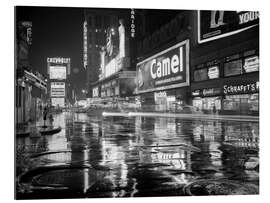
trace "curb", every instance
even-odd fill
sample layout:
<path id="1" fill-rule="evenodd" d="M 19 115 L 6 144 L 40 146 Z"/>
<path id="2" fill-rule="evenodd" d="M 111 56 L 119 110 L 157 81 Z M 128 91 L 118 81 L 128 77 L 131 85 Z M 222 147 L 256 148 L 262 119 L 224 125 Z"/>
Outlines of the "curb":
<path id="1" fill-rule="evenodd" d="M 59 126 L 60 127 L 55 127 L 51 129 L 47 130 L 41 130 L 37 128 L 36 128 L 38 132 L 42 135 L 50 135 L 58 133 L 63 129 Z M 29 131 L 25 132 L 16 133 L 16 137 L 26 137 L 30 136 L 30 131 L 28 132 Z"/>

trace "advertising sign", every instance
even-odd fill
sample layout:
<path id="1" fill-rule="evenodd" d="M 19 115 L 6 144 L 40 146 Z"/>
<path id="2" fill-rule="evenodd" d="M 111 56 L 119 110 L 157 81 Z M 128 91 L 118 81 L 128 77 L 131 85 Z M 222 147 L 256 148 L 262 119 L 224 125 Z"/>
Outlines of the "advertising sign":
<path id="1" fill-rule="evenodd" d="M 63 82 L 52 82 L 51 85 L 51 97 L 65 97 L 65 83 Z"/>
<path id="2" fill-rule="evenodd" d="M 243 66 L 245 70 L 245 72 L 248 72 L 246 73 L 250 72 L 259 71 L 259 57 L 257 56 L 251 56 L 253 57 L 249 57 L 244 60 L 244 66 Z"/>
<path id="3" fill-rule="evenodd" d="M 203 97 L 214 96 L 221 95 L 222 91 L 222 89 L 220 88 L 207 88 L 203 89 L 199 89 L 192 91 L 192 96 L 197 97 L 195 96 Z"/>
<path id="4" fill-rule="evenodd" d="M 63 64 L 67 64 L 70 63 L 70 58 L 55 57 L 51 58 L 48 57 L 47 59 L 47 63 Z"/>
<path id="5" fill-rule="evenodd" d="M 168 89 L 186 86 L 190 85 L 189 84 L 189 40 L 184 41 L 179 43 L 153 56 L 148 58 L 141 62 L 137 64 L 137 68 L 136 72 L 137 76 L 137 85 L 138 93 L 148 92 Z"/>
<path id="6" fill-rule="evenodd" d="M 87 51 L 88 53 L 87 46 L 87 22 L 85 21 L 83 25 L 83 61 L 84 67 L 86 70 L 88 59 Z"/>
<path id="7" fill-rule="evenodd" d="M 209 96 L 220 95 L 221 93 L 221 89 L 219 88 L 208 88 L 206 89 L 202 89 L 202 95 L 205 96 Z"/>
<path id="8" fill-rule="evenodd" d="M 51 102 L 52 106 L 59 107 L 65 107 L 65 98 L 51 98 Z"/>
<path id="9" fill-rule="evenodd" d="M 159 98 L 167 98 L 167 93 L 164 91 L 160 92 L 156 92 L 155 91 L 154 96 L 156 102 Z"/>
<path id="10" fill-rule="evenodd" d="M 50 79 L 59 79 L 61 80 L 66 79 L 66 67 L 64 66 L 50 66 L 49 73 Z"/>
<path id="11" fill-rule="evenodd" d="M 224 95 L 234 94 L 238 94 L 253 93 L 259 92 L 259 81 L 250 83 L 246 84 L 232 85 L 224 85 L 223 87 L 223 91 Z"/>
<path id="12" fill-rule="evenodd" d="M 212 79 L 220 77 L 219 76 L 219 67 L 217 66 L 213 66 L 215 67 L 210 67 L 208 70 L 208 75 L 209 79 Z"/>
<path id="13" fill-rule="evenodd" d="M 206 11 L 198 11 L 198 43 L 202 43 L 229 36 L 235 34 L 239 33 L 246 30 L 259 25 L 259 12 L 255 11 L 230 11 L 214 10 L 210 11 L 204 10 Z"/>
<path id="14" fill-rule="evenodd" d="M 117 62 L 115 58 L 113 58 L 105 67 L 105 77 L 107 77 L 117 72 Z"/>
<path id="15" fill-rule="evenodd" d="M 93 97 L 99 97 L 99 87 L 97 86 L 98 87 L 94 87 L 92 90 Z"/>

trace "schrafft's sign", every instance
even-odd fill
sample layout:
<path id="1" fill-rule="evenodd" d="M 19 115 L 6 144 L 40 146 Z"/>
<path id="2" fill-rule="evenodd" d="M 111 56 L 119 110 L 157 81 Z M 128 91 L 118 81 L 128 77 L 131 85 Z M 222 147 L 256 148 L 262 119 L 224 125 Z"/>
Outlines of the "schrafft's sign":
<path id="1" fill-rule="evenodd" d="M 186 40 L 155 55 L 137 64 L 137 85 L 138 93 L 154 91 L 180 87 L 189 85 L 189 42 L 190 41 Z"/>
<path id="2" fill-rule="evenodd" d="M 198 11 L 198 43 L 202 43 L 221 38 L 225 37 L 242 32 L 243 31 L 259 25 L 259 12 L 255 11 L 222 11 L 213 10 L 211 11 Z"/>
<path id="3" fill-rule="evenodd" d="M 224 95 L 233 94 L 239 94 L 250 93 L 254 93 L 259 92 L 259 82 L 255 82 L 253 83 L 244 84 L 236 85 L 224 85 L 223 87 L 223 91 Z"/>

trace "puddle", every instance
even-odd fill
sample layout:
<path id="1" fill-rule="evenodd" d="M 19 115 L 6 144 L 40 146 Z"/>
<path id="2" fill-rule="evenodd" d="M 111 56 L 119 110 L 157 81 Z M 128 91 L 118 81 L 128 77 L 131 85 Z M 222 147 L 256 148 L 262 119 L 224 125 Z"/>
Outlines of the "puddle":
<path id="1" fill-rule="evenodd" d="M 259 193 L 258 188 L 258 187 L 252 184 L 245 184 L 245 185 L 235 182 L 231 181 L 215 180 L 199 180 L 201 181 L 196 181 L 184 187 L 184 190 L 185 194 L 193 196 L 197 196 L 218 195 L 246 195 L 257 194 Z"/>

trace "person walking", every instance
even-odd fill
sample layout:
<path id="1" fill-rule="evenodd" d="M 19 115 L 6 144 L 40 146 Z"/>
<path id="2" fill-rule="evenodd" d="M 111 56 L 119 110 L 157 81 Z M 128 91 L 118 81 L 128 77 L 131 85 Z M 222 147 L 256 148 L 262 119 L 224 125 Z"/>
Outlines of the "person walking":
<path id="1" fill-rule="evenodd" d="M 213 109 L 213 114 L 216 114 L 217 110 L 216 112 L 216 106 L 214 104 Z"/>
<path id="2" fill-rule="evenodd" d="M 43 110 L 43 119 L 44 123 L 43 127 L 46 128 L 47 127 L 46 124 L 47 116 L 48 112 L 48 108 L 46 105 Z"/>
<path id="3" fill-rule="evenodd" d="M 54 121 L 52 113 L 49 115 L 49 121 L 51 126 L 53 126 L 53 121 Z"/>

